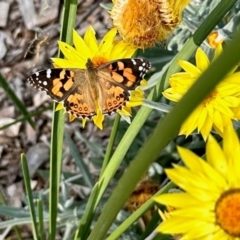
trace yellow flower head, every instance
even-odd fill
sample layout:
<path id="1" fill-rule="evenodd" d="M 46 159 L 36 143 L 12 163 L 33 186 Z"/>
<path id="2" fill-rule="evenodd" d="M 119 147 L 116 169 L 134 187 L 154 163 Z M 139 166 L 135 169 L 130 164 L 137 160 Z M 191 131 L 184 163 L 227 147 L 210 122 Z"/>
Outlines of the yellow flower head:
<path id="1" fill-rule="evenodd" d="M 113 0 L 114 5 L 110 13 L 113 20 L 113 25 L 116 26 L 121 36 L 125 41 L 130 43 L 139 48 L 144 48 L 154 46 L 158 42 L 166 39 L 169 34 L 178 26 L 181 21 L 181 13 L 183 8 L 188 4 L 190 0 L 143 0 L 139 1 L 133 0 Z"/>
<path id="2" fill-rule="evenodd" d="M 233 109 L 240 105 L 240 83 L 239 85 L 240 72 L 231 73 L 231 71 L 217 86 L 195 109 L 187 118 L 181 127 L 179 134 L 189 135 L 196 129 L 200 132 L 205 140 L 206 140 L 212 128 L 222 136 L 224 126 L 231 124 L 231 119 L 237 119 Z M 166 98 L 177 103 L 202 73 L 207 69 L 210 64 L 210 62 L 206 54 L 199 47 L 196 54 L 196 66 L 186 61 L 180 60 L 178 62 L 185 72 L 176 73 L 170 77 L 169 82 L 171 87 L 165 90 L 163 94 Z M 221 44 L 219 44 L 216 50 L 214 60 L 219 55 L 222 50 Z"/>
<path id="3" fill-rule="evenodd" d="M 117 31 L 115 28 L 111 29 L 98 44 L 93 28 L 89 26 L 83 38 L 80 37 L 74 29 L 73 32 L 73 40 L 74 48 L 68 44 L 63 42 L 59 42 L 59 47 L 66 59 L 56 58 L 52 59 L 55 67 L 69 69 L 73 69 L 73 72 L 70 71 L 70 79 L 75 73 L 74 81 L 78 83 L 78 88 L 64 102 L 64 108 L 67 104 L 67 109 L 70 113 L 69 118 L 71 121 L 77 117 L 81 117 L 83 119 L 82 124 L 85 125 L 87 119 L 92 118 L 95 125 L 102 129 L 102 123 L 104 119 L 104 115 L 103 108 L 104 104 L 111 104 L 111 102 L 106 103 L 106 98 L 108 97 L 110 101 L 115 101 L 110 99 L 115 93 L 120 94 L 121 86 L 118 87 L 119 84 L 112 85 L 107 72 L 102 65 L 117 59 L 128 58 L 132 56 L 136 49 L 136 48 L 122 41 L 116 41 L 115 38 Z M 132 91 L 130 97 L 129 101 L 126 106 L 122 106 L 118 109 L 112 109 L 116 110 L 127 118 L 131 112 L 129 108 L 130 107 L 141 104 L 144 98 L 143 94 L 140 90 L 136 89 L 136 91 Z M 96 79 L 96 72 L 102 70 L 102 74 L 97 77 L 102 79 Z M 98 84 L 98 88 L 96 80 L 102 81 Z M 87 68 L 87 72 L 83 70 Z M 81 110 L 81 114 L 77 113 Z"/>
<path id="4" fill-rule="evenodd" d="M 221 31 L 212 31 L 209 35 L 207 39 L 207 44 L 208 42 L 209 46 L 215 49 L 216 49 L 219 44 L 222 44 L 225 38 L 220 32 Z"/>
<path id="5" fill-rule="evenodd" d="M 168 205 L 176 209 L 168 213 L 169 214 L 160 225 L 157 230 L 166 234 L 181 234 L 181 239 L 188 240 L 204 240 L 208 239 L 219 240 L 240 240 L 240 187 L 240 145 L 238 137 L 231 124 L 225 130 L 223 134 L 223 146 L 222 148 L 210 134 L 206 146 L 206 161 L 199 157 L 189 150 L 179 147 L 178 151 L 186 167 L 175 165 L 173 169 L 167 169 L 166 172 L 169 178 L 181 188 L 184 192 L 162 194 L 156 197 L 155 201 L 161 204 Z"/>

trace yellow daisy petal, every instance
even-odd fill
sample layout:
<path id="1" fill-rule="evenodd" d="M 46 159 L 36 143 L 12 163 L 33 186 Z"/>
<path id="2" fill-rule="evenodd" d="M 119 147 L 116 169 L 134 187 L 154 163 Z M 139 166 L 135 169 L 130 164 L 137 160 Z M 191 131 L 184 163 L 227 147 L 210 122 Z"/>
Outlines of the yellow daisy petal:
<path id="1" fill-rule="evenodd" d="M 217 227 L 212 223 L 206 224 L 206 222 L 198 222 L 197 225 L 196 225 L 184 236 L 188 239 L 197 239 L 203 237 L 203 239 L 206 239 L 209 234 L 215 232 Z M 199 229 L 202 229 L 202 231 L 199 231 Z"/>
<path id="2" fill-rule="evenodd" d="M 153 200 L 160 204 L 167 205 L 172 207 L 177 208 L 187 207 L 191 205 L 195 205 L 200 202 L 199 201 L 199 200 L 195 198 L 191 195 L 187 193 L 179 192 L 180 193 L 162 194 L 157 196 L 153 198 Z"/>
<path id="3" fill-rule="evenodd" d="M 115 28 L 114 28 L 107 32 L 107 33 L 103 38 L 100 43 L 99 46 L 99 51 L 100 53 L 106 55 L 104 54 L 111 53 L 111 51 L 108 51 L 113 47 L 114 41 L 114 39 L 117 33 L 117 29 Z"/>
<path id="4" fill-rule="evenodd" d="M 74 48 L 68 44 L 60 41 L 59 40 L 58 44 L 61 51 L 64 55 L 66 59 L 74 61 L 81 61 L 82 63 L 86 62 L 86 61 L 82 55 Z"/>
<path id="5" fill-rule="evenodd" d="M 173 217 L 168 220 L 161 223 L 161 224 L 157 229 L 157 231 L 168 234 L 183 234 L 190 231 L 194 228 L 199 229 L 202 229 L 203 226 L 206 227 L 209 225 L 204 221 L 200 221 L 198 218 L 197 220 L 191 219 L 191 223 L 189 220 L 189 219 L 181 217 Z M 201 232 L 200 230 L 198 231 Z M 190 240 L 189 238 L 188 240 Z"/>
<path id="6" fill-rule="evenodd" d="M 192 240 L 219 240 L 239 240 L 240 232 L 239 224 L 240 218 L 239 210 L 240 206 L 240 142 L 233 128 L 229 123 L 224 131 L 223 136 L 223 148 L 221 148 L 215 139 L 210 135 L 207 143 L 206 156 L 207 162 L 185 148 L 178 148 L 180 155 L 187 166 L 185 167 L 174 164 L 172 169 L 166 169 L 167 176 L 177 184 L 185 193 L 168 193 L 155 197 L 153 200 L 159 203 L 172 206 L 174 209 L 164 214 L 163 221 L 156 230 L 163 233 L 172 235 L 181 234 L 181 239 Z"/>
<path id="7" fill-rule="evenodd" d="M 98 43 L 96 38 L 95 35 L 96 34 L 93 28 L 91 27 L 93 26 L 89 26 L 84 36 L 84 40 L 85 44 L 89 47 L 90 51 L 90 53 L 89 57 L 92 58 L 96 55 L 99 51 Z"/>
<path id="8" fill-rule="evenodd" d="M 77 52 L 81 53 L 81 57 L 85 60 L 85 63 L 90 56 L 91 56 L 92 52 L 91 50 L 85 42 L 78 34 L 75 29 L 74 31 L 73 29 L 73 42 L 75 47 L 77 51 Z"/>
<path id="9" fill-rule="evenodd" d="M 131 110 L 129 113 L 129 109 L 132 109 L 128 107 L 125 107 L 117 111 L 120 115 L 131 116 Z"/>
<path id="10" fill-rule="evenodd" d="M 209 67 L 210 63 L 210 62 L 207 56 L 201 48 L 198 48 L 196 52 L 196 67 L 202 72 L 203 72 Z"/>
<path id="11" fill-rule="evenodd" d="M 200 130 L 200 132 L 202 135 L 204 140 L 206 141 L 208 136 L 209 136 L 211 130 L 213 126 L 213 122 L 210 116 L 207 116 L 206 120 L 204 124 Z"/>
<path id="12" fill-rule="evenodd" d="M 182 98 L 182 95 L 180 94 L 175 94 L 172 89 L 173 88 L 170 88 L 166 90 L 162 93 L 164 97 L 172 101 L 177 102 Z"/>
<path id="13" fill-rule="evenodd" d="M 136 91 L 136 90 L 132 92 L 130 96 L 130 101 L 126 103 L 126 106 L 129 107 L 133 107 L 137 106 L 142 105 L 142 104 L 144 100 L 144 96 L 140 93 Z"/>
<path id="14" fill-rule="evenodd" d="M 177 149 L 181 158 L 182 158 L 184 162 L 189 168 L 190 169 L 194 171 L 201 170 L 203 170 L 202 167 L 201 163 L 200 165 L 200 160 L 201 158 L 199 157 L 191 151 L 187 149 L 181 147 L 177 147 Z"/>
<path id="15" fill-rule="evenodd" d="M 52 60 L 55 67 L 60 68 L 79 68 L 84 69 L 86 68 L 86 64 L 85 62 L 80 60 L 81 61 L 77 60 L 79 61 L 73 61 L 65 59 L 57 58 L 51 58 L 51 60 Z"/>
<path id="16" fill-rule="evenodd" d="M 207 176 L 203 175 L 198 175 L 194 174 L 182 167 L 174 165 L 174 170 L 170 169 L 165 170 L 169 178 L 180 187 L 187 192 L 190 192 L 192 196 L 201 200 L 202 201 L 211 201 L 218 195 L 219 191 L 224 187 L 220 186 L 221 188 L 220 190 L 218 186 L 216 186 L 215 182 L 211 183 L 204 182 L 207 180 Z M 211 192 L 211 195 L 207 196 L 206 194 L 203 194 L 207 191 Z M 183 175 L 185 179 L 181 179 Z M 189 179 L 191 179 L 191 181 L 189 184 Z M 218 175 L 219 179 L 222 179 L 219 177 Z M 224 186 L 227 184 L 223 185 Z"/>
<path id="17" fill-rule="evenodd" d="M 225 97 L 224 99 L 218 98 L 220 99 L 217 99 L 213 105 L 215 109 L 214 113 L 224 114 L 226 116 L 231 119 L 232 118 L 234 118 L 234 114 L 230 108 L 228 106 L 228 102 L 225 101 Z M 230 100 L 230 98 L 227 99 Z"/>
<path id="18" fill-rule="evenodd" d="M 222 134 L 223 131 L 223 127 L 224 127 L 221 115 L 218 111 L 214 111 L 213 122 L 217 127 L 218 125 L 218 128 Z"/>
<path id="19" fill-rule="evenodd" d="M 180 130 L 179 134 L 182 135 L 180 134 L 185 134 L 187 136 L 191 134 L 196 128 L 197 127 L 198 119 L 199 114 L 198 113 L 202 111 L 201 108 L 202 107 L 197 107 L 184 122 L 181 127 Z"/>
<path id="20" fill-rule="evenodd" d="M 104 115 L 102 113 L 98 113 L 97 115 L 93 117 L 93 121 L 96 126 L 101 130 L 103 129 L 103 125 L 102 124 L 104 120 Z"/>
<path id="21" fill-rule="evenodd" d="M 148 83 L 144 78 L 141 82 L 141 86 L 148 86 Z"/>
<path id="22" fill-rule="evenodd" d="M 171 215 L 172 217 L 179 216 L 179 217 L 183 216 L 186 218 L 193 218 L 194 216 L 198 216 L 198 219 L 204 221 L 210 221 L 214 222 L 215 219 L 213 218 L 215 217 L 214 210 L 214 204 L 205 204 L 201 203 L 198 201 L 197 205 L 194 206 L 192 205 L 185 208 L 179 209 L 177 209 L 171 212 Z"/>
<path id="23" fill-rule="evenodd" d="M 204 126 L 208 116 L 208 114 L 206 109 L 202 104 L 198 107 L 200 108 L 199 111 L 198 126 L 198 132 L 200 132 L 203 126 Z"/>
<path id="24" fill-rule="evenodd" d="M 71 122 L 77 118 L 75 115 L 69 114 L 69 122 Z"/>
<path id="25" fill-rule="evenodd" d="M 84 129 L 87 122 L 87 118 L 83 118 L 82 121 L 82 126 Z"/>
<path id="26" fill-rule="evenodd" d="M 234 87 L 238 87 L 239 85 L 240 72 L 234 72 L 236 73 L 232 73 L 231 75 L 226 76 L 226 77 L 222 83 L 228 83 L 235 84 Z"/>
<path id="27" fill-rule="evenodd" d="M 93 121 L 96 126 L 100 129 L 102 130 L 103 129 L 103 125 L 102 124 L 104 120 L 104 114 L 103 116 L 102 111 L 100 107 L 98 102 L 95 103 L 96 111 L 97 114 L 93 117 Z"/>
<path id="28" fill-rule="evenodd" d="M 238 107 L 240 103 L 240 99 L 238 97 L 232 96 L 226 96 L 223 101 L 225 102 L 223 103 L 224 105 L 232 108 L 237 107 Z M 234 117 L 233 114 L 235 113 L 233 113 L 231 108 L 230 111 L 229 110 L 228 108 L 228 110 L 230 114 L 228 115 Z"/>
<path id="29" fill-rule="evenodd" d="M 228 169 L 227 168 L 227 164 L 226 160 L 225 155 L 217 142 L 213 136 L 209 135 L 206 148 L 206 156 L 208 160 L 209 163 L 220 173 L 224 176 L 225 176 Z M 211 150 L 214 149 L 214 151 Z"/>
<path id="30" fill-rule="evenodd" d="M 196 78 L 200 76 L 201 72 L 197 67 L 190 63 L 186 61 L 182 60 L 178 60 L 179 67 L 180 65 L 181 67 L 181 68 L 187 72 L 190 76 Z"/>
<path id="31" fill-rule="evenodd" d="M 137 49 L 136 47 L 129 45 L 125 45 L 124 49 L 121 53 L 123 54 L 124 58 L 128 58 L 130 56 L 134 56 L 135 53 Z M 120 47 L 120 43 L 116 45 L 116 46 Z M 117 54 L 116 51 L 115 54 Z"/>
<path id="32" fill-rule="evenodd" d="M 229 173 L 230 176 L 235 176 L 233 180 L 231 180 L 235 183 L 235 187 L 238 186 L 238 185 L 240 181 L 240 163 L 239 159 L 240 153 L 240 146 L 239 139 L 237 135 L 234 131 L 233 126 L 229 124 L 230 125 L 226 125 L 226 132 L 224 132 L 223 151 L 224 149 L 225 157 L 230 160 L 228 161 Z M 233 149 L 233 145 L 234 147 L 234 152 Z"/>
<path id="33" fill-rule="evenodd" d="M 58 103 L 58 105 L 56 107 L 55 111 L 57 111 L 65 109 L 63 105 L 63 103 Z"/>
<path id="34" fill-rule="evenodd" d="M 111 59 L 119 59 L 120 54 L 123 58 L 127 58 L 133 55 L 135 52 L 137 48 L 134 47 L 125 43 L 126 42 L 118 41 L 120 42 L 115 42 L 114 47 L 114 48 L 111 52 L 110 56 L 108 57 Z"/>

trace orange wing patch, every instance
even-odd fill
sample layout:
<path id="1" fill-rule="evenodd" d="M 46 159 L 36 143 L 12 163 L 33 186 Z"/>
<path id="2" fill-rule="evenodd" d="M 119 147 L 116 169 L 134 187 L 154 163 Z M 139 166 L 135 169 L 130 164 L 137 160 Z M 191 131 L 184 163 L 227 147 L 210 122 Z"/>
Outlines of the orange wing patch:
<path id="1" fill-rule="evenodd" d="M 87 99 L 84 99 L 84 96 L 80 94 L 76 93 L 70 95 L 69 96 L 64 102 L 64 106 L 65 106 L 67 111 L 68 111 L 73 115 L 77 116 L 78 117 L 85 117 L 90 118 L 94 115 L 96 114 L 95 111 L 95 109 L 88 103 Z"/>
<path id="2" fill-rule="evenodd" d="M 128 81 L 135 82 L 136 82 L 136 76 L 133 75 L 132 69 L 128 68 L 127 68 L 123 70 L 123 76 L 125 76 L 126 77 Z"/>
<path id="3" fill-rule="evenodd" d="M 116 82 L 121 83 L 124 81 L 124 78 L 119 74 L 115 72 L 112 72 L 112 77 Z"/>
<path id="4" fill-rule="evenodd" d="M 53 88 L 51 90 L 52 94 L 53 94 L 58 97 L 61 98 L 63 97 L 63 92 L 62 94 L 61 89 L 63 85 L 60 78 L 57 78 L 53 80 Z"/>
<path id="5" fill-rule="evenodd" d="M 108 114 L 115 111 L 119 109 L 121 109 L 122 105 L 123 107 L 127 101 L 129 96 L 128 96 L 129 94 L 124 91 L 124 89 L 118 86 L 112 86 L 107 90 L 107 94 L 108 96 L 105 100 L 103 108 L 103 113 L 107 113 Z"/>
<path id="6" fill-rule="evenodd" d="M 53 79 L 53 86 L 51 90 L 52 94 L 53 94 L 58 97 L 61 98 L 63 97 L 63 89 L 65 92 L 70 90 L 74 83 L 74 79 L 73 78 L 75 74 L 73 71 L 69 71 L 70 75 L 70 77 L 66 72 L 66 70 L 62 70 L 59 74 L 59 78 L 57 78 Z"/>

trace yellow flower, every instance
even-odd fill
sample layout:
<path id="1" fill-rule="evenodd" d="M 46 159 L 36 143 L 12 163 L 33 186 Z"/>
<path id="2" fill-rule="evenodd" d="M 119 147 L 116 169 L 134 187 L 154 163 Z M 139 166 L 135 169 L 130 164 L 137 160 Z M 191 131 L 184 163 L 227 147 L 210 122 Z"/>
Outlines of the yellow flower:
<path id="1" fill-rule="evenodd" d="M 216 49 L 219 44 L 222 44 L 225 39 L 225 38 L 221 33 L 220 31 L 212 31 L 209 35 L 207 39 L 207 44 L 208 42 L 209 46 L 215 49 Z"/>
<path id="2" fill-rule="evenodd" d="M 175 210 L 169 212 L 169 217 L 164 220 L 160 225 L 157 230 L 165 234 L 182 234 L 182 240 L 236 240 L 240 239 L 240 155 L 240 145 L 238 137 L 231 124 L 225 128 L 223 135 L 223 146 L 222 148 L 210 134 L 206 146 L 206 161 L 199 157 L 189 150 L 179 147 L 178 151 L 186 167 L 180 166 L 174 164 L 174 168 L 166 170 L 167 176 L 185 192 L 172 193 L 168 193 L 157 196 L 154 200 L 161 204 L 172 206 Z"/>
<path id="3" fill-rule="evenodd" d="M 212 128 L 219 134 L 222 135 L 224 126 L 231 124 L 231 119 L 238 119 L 234 113 L 233 108 L 240 106 L 240 83 L 239 85 L 240 72 L 233 73 L 233 71 L 227 75 L 217 86 L 195 109 L 188 117 L 181 127 L 179 134 L 189 135 L 196 129 L 200 132 L 205 140 L 206 140 Z M 206 54 L 199 47 L 196 54 L 196 66 L 186 61 L 180 60 L 178 62 L 181 67 L 186 71 L 184 72 L 176 73 L 170 77 L 169 82 L 171 87 L 165 90 L 163 94 L 166 98 L 177 103 L 202 73 L 207 69 L 210 64 L 210 62 Z M 219 44 L 216 50 L 214 60 L 219 55 L 222 50 L 221 44 Z"/>
<path id="4" fill-rule="evenodd" d="M 93 63 L 94 68 L 113 60 L 131 57 L 136 50 L 136 48 L 122 41 L 116 41 L 115 38 L 117 32 L 116 28 L 111 29 L 103 38 L 99 44 L 95 36 L 95 32 L 93 28 L 89 27 L 86 32 L 83 38 L 80 37 L 74 29 L 73 32 L 73 40 L 74 48 L 68 44 L 63 42 L 59 42 L 59 47 L 61 51 L 64 55 L 66 59 L 56 58 L 52 58 L 55 67 L 65 68 L 86 69 L 86 66 L 89 60 Z M 95 92 L 92 95 L 94 99 L 91 100 L 95 103 L 95 108 L 93 111 L 97 114 L 92 117 L 94 124 L 102 130 L 102 124 L 104 117 L 101 107 L 100 100 Z M 119 114 L 126 115 L 126 119 L 131 113 L 129 106 L 131 102 L 132 95 L 130 97 L 130 101 L 127 105 L 120 110 L 118 110 Z M 143 95 L 139 95 L 137 89 L 136 93 L 132 90 L 133 98 L 133 106 L 136 101 L 134 97 L 138 93 L 138 105 L 142 103 Z M 70 114 L 68 119 L 72 120 L 77 117 L 74 115 Z M 84 126 L 88 118 L 83 117 L 82 125 Z"/>
<path id="5" fill-rule="evenodd" d="M 161 0 L 157 1 L 153 0 L 143 0 L 139 1 L 133 0 L 113 0 L 113 7 L 110 13 L 113 20 L 113 25 L 116 26 L 121 36 L 125 41 L 130 43 L 139 48 L 144 48 L 154 46 L 158 42 L 166 39 L 169 34 L 180 24 L 181 20 L 181 13 L 183 9 L 191 0 Z"/>

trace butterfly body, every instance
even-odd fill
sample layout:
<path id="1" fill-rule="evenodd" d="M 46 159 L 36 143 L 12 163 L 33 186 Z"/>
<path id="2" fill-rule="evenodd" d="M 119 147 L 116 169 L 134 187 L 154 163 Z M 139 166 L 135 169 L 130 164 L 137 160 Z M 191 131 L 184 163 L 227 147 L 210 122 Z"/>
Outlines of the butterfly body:
<path id="1" fill-rule="evenodd" d="M 86 69 L 63 69 L 59 68 L 43 70 L 35 73 L 27 79 L 30 84 L 36 88 L 45 92 L 54 100 L 58 102 L 63 102 L 64 106 L 68 112 L 78 117 L 87 118 L 92 118 L 96 113 L 96 106 L 100 107 L 100 108 L 104 114 L 111 114 L 124 106 L 129 99 L 130 91 L 134 90 L 140 83 L 144 76 L 151 66 L 147 60 L 139 59 L 122 59 L 114 61 L 95 67 L 92 61 L 89 59 L 86 64 Z"/>

